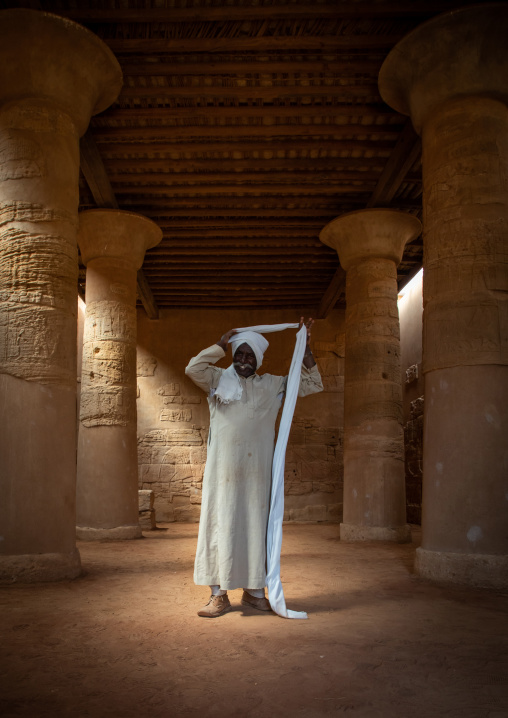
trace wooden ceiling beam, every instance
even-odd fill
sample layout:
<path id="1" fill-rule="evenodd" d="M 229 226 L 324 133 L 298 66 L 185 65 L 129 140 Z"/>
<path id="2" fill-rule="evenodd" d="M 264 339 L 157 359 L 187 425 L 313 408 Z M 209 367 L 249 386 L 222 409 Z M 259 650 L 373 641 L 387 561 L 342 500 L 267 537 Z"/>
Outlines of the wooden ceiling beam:
<path id="1" fill-rule="evenodd" d="M 213 142 L 207 141 L 183 142 L 175 138 L 164 142 L 150 141 L 145 143 L 122 141 L 116 143 L 112 137 L 103 143 L 98 136 L 95 141 L 101 145 L 101 154 L 117 155 L 121 153 L 140 153 L 144 154 L 165 153 L 198 153 L 196 154 L 219 152 L 272 152 L 277 153 L 309 150 L 314 152 L 337 151 L 347 152 L 356 151 L 391 152 L 394 146 L 393 142 L 382 140 L 354 140 L 350 139 L 336 140 L 323 139 L 316 141 L 302 139 L 294 140 L 259 141 L 255 142 L 243 140 L 234 141 L 230 138 L 217 139 Z"/>
<path id="2" fill-rule="evenodd" d="M 328 61 L 305 60 L 300 57 L 283 61 L 263 58 L 240 61 L 236 60 L 226 61 L 209 61 L 207 57 L 201 62 L 183 62 L 162 60 L 157 62 L 147 62 L 144 56 L 135 59 L 131 58 L 121 64 L 124 77 L 154 76 L 193 76 L 262 75 L 277 75 L 308 74 L 326 76 L 338 76 L 363 75 L 377 77 L 384 58 L 383 53 L 379 53 L 378 59 L 367 59 L 349 55 L 343 59 Z"/>
<path id="3" fill-rule="evenodd" d="M 370 137 L 374 135 L 381 137 L 385 140 L 394 140 L 398 138 L 402 128 L 398 126 L 371 124 L 311 124 L 236 125 L 211 125 L 173 126 L 103 127 L 94 127 L 94 136 L 98 142 L 106 142 L 112 139 L 119 142 L 128 139 L 149 141 L 153 139 L 157 141 L 208 137 L 213 139 L 224 138 L 229 141 L 242 137 L 259 137 L 263 138 L 276 137 L 309 137 L 326 136 L 330 138 L 345 137 Z"/>
<path id="4" fill-rule="evenodd" d="M 370 208 L 389 205 L 410 170 L 421 154 L 421 140 L 413 128 L 411 121 L 407 121 L 380 177 L 375 189 L 368 201 L 366 206 Z"/>
<path id="5" fill-rule="evenodd" d="M 335 274 L 321 299 L 315 319 L 323 319 L 327 317 L 330 312 L 336 305 L 345 290 L 345 284 L 346 274 L 340 265 L 337 269 Z"/>
<path id="6" fill-rule="evenodd" d="M 309 257 L 326 258 L 327 256 L 333 258 L 333 255 L 325 253 L 319 246 L 280 246 L 275 245 L 270 247 L 264 246 L 240 246 L 240 244 L 230 244 L 218 243 L 212 246 L 200 246 L 199 243 L 191 247 L 174 245 L 154 248 L 150 254 L 151 258 L 169 257 L 172 259 L 177 257 L 188 256 L 196 259 L 202 256 L 208 257 L 213 252 L 215 257 L 229 258 L 235 256 L 240 256 L 245 255 L 255 257 L 262 255 L 271 258 L 280 256 L 284 257 L 291 254 L 294 257 L 298 255 L 304 255 Z"/>
<path id="7" fill-rule="evenodd" d="M 336 263 L 335 258 L 327 255 L 317 255 L 296 260 L 288 255 L 266 255 L 266 253 L 256 258 L 255 262 L 248 260 L 243 256 L 228 256 L 228 261 L 250 271 L 262 266 L 268 265 L 274 268 L 278 265 L 287 265 L 290 272 L 299 262 L 309 270 L 318 267 L 328 269 Z M 146 256 L 145 262 L 147 267 L 156 267 L 162 264 L 172 267 L 175 272 L 178 266 L 184 267 L 192 265 L 195 271 L 208 270 L 213 265 L 224 266 L 224 256 L 210 254 L 206 259 L 191 256 L 185 259 L 180 256 L 165 255 L 161 257 L 154 256 L 150 251 Z"/>
<path id="8" fill-rule="evenodd" d="M 333 171 L 322 170 L 318 171 L 251 171 L 247 169 L 241 172 L 176 172 L 154 173 L 136 172 L 110 173 L 110 180 L 117 185 L 125 183 L 130 184 L 135 183 L 142 187 L 144 183 L 159 183 L 165 186 L 171 186 L 183 183 L 197 183 L 201 184 L 216 183 L 233 184 L 237 182 L 243 183 L 247 181 L 258 182 L 278 182 L 313 183 L 344 182 L 349 181 L 377 183 L 380 173 L 371 171 L 349 171 L 345 170 Z M 421 183 L 421 178 L 417 178 L 414 183 Z"/>
<path id="9" fill-rule="evenodd" d="M 401 123 L 405 121 L 405 117 L 385 105 L 372 103 L 366 104 L 334 104 L 326 102 L 322 104 L 312 104 L 286 105 L 268 104 L 253 106 L 248 104 L 221 106 L 204 106 L 200 105 L 190 106 L 141 108 L 137 107 L 125 107 L 110 109 L 97 116 L 97 120 L 113 120 L 117 121 L 142 120 L 195 119 L 199 117 L 212 118 L 249 117 L 255 118 L 262 117 L 321 117 L 325 114 L 327 118 L 346 117 L 380 117 L 387 121 L 397 120 Z M 92 126 L 98 123 L 92 118 Z"/>
<path id="10" fill-rule="evenodd" d="M 320 283 L 324 283 L 326 278 L 330 276 L 330 271 L 309 272 L 306 267 L 302 267 L 298 270 L 293 271 L 289 267 L 285 273 L 278 270 L 274 272 L 268 268 L 264 271 L 248 270 L 241 271 L 236 269 L 238 278 L 243 282 L 257 281 L 286 282 L 297 281 L 299 286 L 306 281 Z M 225 279 L 231 280 L 231 272 L 221 272 L 216 269 L 208 273 L 204 272 L 199 273 L 187 271 L 178 272 L 178 275 L 171 271 L 165 272 L 155 269 L 145 272 L 155 287 L 158 281 L 164 280 L 165 287 L 167 281 L 188 283 L 190 278 L 198 283 L 202 282 L 215 281 L 219 283 L 223 283 Z"/>
<path id="11" fill-rule="evenodd" d="M 191 245 L 191 240 L 201 244 L 211 241 L 216 242 L 218 238 L 222 241 L 253 242 L 260 243 L 264 238 L 269 246 L 275 241 L 284 239 L 296 241 L 300 238 L 313 239 L 322 227 L 301 228 L 297 226 L 282 228 L 281 229 L 271 226 L 263 228 L 253 228 L 247 224 L 241 227 L 217 228 L 181 228 L 175 229 L 168 225 L 159 224 L 164 233 L 163 243 L 167 243 L 184 240 Z M 319 247 L 319 241 L 316 240 Z"/>
<path id="12" fill-rule="evenodd" d="M 80 139 L 80 167 L 83 174 L 98 207 L 103 208 L 113 208 L 118 209 L 118 204 L 100 153 L 90 131 L 89 131 Z"/>
<path id="13" fill-rule="evenodd" d="M 298 218 L 271 222 L 264 219 L 237 220 L 233 222 L 228 220 L 216 221 L 210 219 L 202 221 L 190 219 L 182 224 L 175 221 L 169 222 L 165 219 L 159 218 L 158 224 L 165 232 L 186 233 L 193 232 L 196 236 L 203 237 L 203 232 L 210 234 L 214 232 L 225 237 L 224 233 L 235 233 L 239 236 L 251 231 L 259 232 L 260 236 L 264 236 L 268 231 L 268 236 L 273 232 L 285 232 L 290 235 L 298 232 L 302 234 L 311 232 L 315 230 L 320 231 L 323 225 L 319 219 Z"/>
<path id="14" fill-rule="evenodd" d="M 151 56 L 161 54 L 227 53 L 238 52 L 242 53 L 283 51 L 292 53 L 306 51 L 328 52 L 371 50 L 386 50 L 392 48 L 406 32 L 404 30 L 393 34 L 367 34 L 295 35 L 291 36 L 280 34 L 251 37 L 239 36 L 232 37 L 224 36 L 213 38 L 200 37 L 190 38 L 161 37 L 123 38 L 100 37 L 116 55 L 126 55 L 136 53 L 143 53 Z"/>
<path id="15" fill-rule="evenodd" d="M 354 193 L 360 194 L 369 192 L 368 183 L 363 183 L 361 187 L 348 184 L 341 185 L 335 184 L 313 186 L 300 184 L 292 184 L 289 180 L 288 184 L 272 184 L 266 183 L 258 184 L 248 183 L 247 177 L 244 184 L 231 184 L 172 186 L 143 185 L 129 186 L 116 186 L 115 193 L 125 195 L 165 195 L 169 197 L 183 195 L 187 196 L 194 195 L 210 195 L 217 194 L 221 195 L 248 194 L 265 195 L 280 194 L 287 195 L 289 201 L 290 196 L 299 194 L 308 195 L 332 195 Z"/>
<path id="16" fill-rule="evenodd" d="M 421 141 L 413 128 L 411 121 L 407 120 L 404 127 L 373 192 L 366 205 L 367 208 L 389 205 L 409 172 L 421 154 Z M 333 306 L 331 302 L 334 296 L 338 299 L 344 288 L 344 283 L 341 284 L 339 278 L 335 276 L 324 295 L 320 306 L 321 318 L 325 318 Z"/>
<path id="17" fill-rule="evenodd" d="M 239 218 L 252 217 L 261 223 L 264 222 L 263 218 L 274 219 L 283 217 L 285 219 L 295 218 L 295 221 L 302 221 L 307 219 L 319 221 L 319 217 L 329 218 L 333 213 L 333 209 L 324 209 L 318 208 L 317 210 L 301 208 L 287 209 L 280 208 L 246 209 L 236 209 L 233 207 L 229 207 L 222 209 L 204 209 L 200 208 L 176 209 L 169 206 L 165 209 L 155 210 L 148 209 L 144 212 L 145 216 L 155 218 L 159 221 L 174 217 L 192 217 L 193 219 L 202 218 L 224 217 L 225 218 Z"/>
<path id="18" fill-rule="evenodd" d="M 236 85 L 190 85 L 186 86 L 152 85 L 138 86 L 124 85 L 117 101 L 121 103 L 123 100 L 141 98 L 163 98 L 168 97 L 172 99 L 204 99 L 208 98 L 222 100 L 229 98 L 239 101 L 258 100 L 270 102 L 298 97 L 329 98 L 336 98 L 347 97 L 349 102 L 354 98 L 374 97 L 377 102 L 381 102 L 377 83 L 373 82 L 369 84 L 345 85 L 338 84 L 328 85 L 321 83 L 317 85 L 293 84 L 263 86 L 256 84 L 252 86 Z"/>
<path id="19" fill-rule="evenodd" d="M 295 4 L 247 5 L 236 6 L 226 5 L 221 6 L 177 7 L 166 8 L 156 7 L 139 9 L 131 8 L 80 8 L 59 10 L 58 14 L 80 23 L 112 24 L 127 23 L 166 23 L 172 25 L 178 23 L 232 22 L 317 19 L 391 18 L 408 17 L 426 18 L 450 8 L 459 7 L 466 4 L 468 0 L 455 1 L 427 2 L 419 0 L 392 2 L 356 2 L 352 3 L 348 0 L 324 4 L 306 2 Z"/>
<path id="20" fill-rule="evenodd" d="M 387 158 L 370 157 L 362 158 L 345 158 L 341 157 L 319 158 L 271 158 L 226 158 L 215 158 L 199 160 L 195 159 L 185 160 L 139 158 L 133 159 L 107 159 L 106 164 L 109 177 L 118 172 L 128 173 L 133 171 L 160 170 L 176 173 L 180 171 L 196 173 L 202 171 L 211 172 L 240 170 L 249 172 L 262 170 L 267 171 L 274 167 L 280 170 L 311 170 L 316 172 L 342 169 L 362 171 L 377 171 L 378 176 L 384 168 Z M 421 172 L 415 178 L 421 179 Z"/>
<path id="21" fill-rule="evenodd" d="M 80 163 L 81 169 L 98 207 L 119 209 L 119 207 L 99 151 L 89 130 L 80 140 Z M 158 312 L 156 302 L 141 268 L 137 274 L 137 290 L 142 303 L 149 318 L 155 320 L 158 316 Z"/>

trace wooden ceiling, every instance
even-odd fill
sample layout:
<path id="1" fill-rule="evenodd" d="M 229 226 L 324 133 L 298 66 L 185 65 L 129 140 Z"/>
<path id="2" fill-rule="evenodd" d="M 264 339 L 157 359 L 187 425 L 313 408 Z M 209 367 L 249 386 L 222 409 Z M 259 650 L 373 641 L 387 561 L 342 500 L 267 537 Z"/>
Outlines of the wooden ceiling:
<path id="1" fill-rule="evenodd" d="M 393 207 L 421 217 L 420 142 L 407 119 L 383 104 L 377 86 L 378 71 L 389 50 L 410 30 L 440 12 L 468 4 L 464 1 L 310 0 L 39 0 L 1 5 L 32 7 L 58 14 L 84 25 L 104 40 L 119 59 L 125 82 L 117 103 L 93 119 L 82 144 L 82 174 L 79 208 L 114 207 L 137 212 L 154 220 L 164 231 L 162 243 L 148 252 L 138 282 L 140 300 L 151 317 L 156 317 L 158 308 L 293 308 L 322 318 L 344 298 L 344 275 L 335 252 L 319 242 L 319 232 L 328 221 L 346 212 L 369 207 Z M 401 285 L 419 269 L 422 261 L 422 242 L 420 237 L 407 246 L 398 274 Z M 80 283 L 84 285 L 85 273 L 82 267 Z"/>

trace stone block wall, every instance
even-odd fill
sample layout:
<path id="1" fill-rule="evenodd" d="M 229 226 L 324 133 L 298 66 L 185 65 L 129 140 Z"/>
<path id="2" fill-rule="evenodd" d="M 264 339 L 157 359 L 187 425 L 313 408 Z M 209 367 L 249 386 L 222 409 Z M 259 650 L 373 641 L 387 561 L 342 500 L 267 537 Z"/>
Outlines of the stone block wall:
<path id="1" fill-rule="evenodd" d="M 151 321 L 139 310 L 137 359 L 138 387 L 138 438 L 139 490 L 154 490 L 157 521 L 199 521 L 203 474 L 205 465 L 209 418 L 206 395 L 185 376 L 184 369 L 191 357 L 214 343 L 231 327 L 265 323 L 276 323 L 297 320 L 286 312 L 220 311 L 183 310 L 169 313 L 163 310 L 159 320 Z M 291 521 L 340 521 L 342 516 L 342 446 L 344 359 L 344 314 L 337 311 L 315 325 L 313 333 L 313 348 L 323 379 L 325 392 L 298 400 L 286 457 L 285 497 L 285 519 Z M 267 336 L 270 344 L 260 371 L 284 375 L 288 372 L 294 345 L 294 330 Z M 217 365 L 226 368 L 232 359 L 229 355 Z"/>

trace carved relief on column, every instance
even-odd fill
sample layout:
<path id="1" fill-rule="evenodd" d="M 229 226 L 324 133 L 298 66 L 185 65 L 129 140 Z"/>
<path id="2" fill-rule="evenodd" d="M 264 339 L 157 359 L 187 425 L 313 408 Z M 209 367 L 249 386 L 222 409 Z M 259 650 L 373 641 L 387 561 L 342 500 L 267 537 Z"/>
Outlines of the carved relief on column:
<path id="1" fill-rule="evenodd" d="M 423 370 L 425 374 L 425 404 L 423 458 L 422 547 L 417 550 L 416 568 L 422 575 L 439 580 L 478 585 L 508 587 L 508 560 L 506 483 L 508 416 L 508 73 L 508 3 L 489 3 L 460 9 L 437 17 L 410 32 L 389 54 L 380 71 L 379 85 L 382 98 L 396 110 L 409 115 L 422 140 L 424 232 L 423 319 Z"/>
<path id="2" fill-rule="evenodd" d="M 0 209 L 0 371 L 33 382 L 73 385 L 75 373 L 75 343 L 73 339 L 75 320 L 75 290 L 77 278 L 77 253 L 76 242 L 79 154 L 76 128 L 69 117 L 47 107 L 29 107 L 26 102 L 22 108 L 16 107 L 0 112 L 0 174 L 3 178 Z M 23 196 L 33 198 L 33 202 L 16 199 Z"/>
<path id="3" fill-rule="evenodd" d="M 0 11 L 0 402 L 8 420 L 0 433 L 0 477 L 2 494 L 10 499 L 0 504 L 0 580 L 38 581 L 77 576 L 80 570 L 79 555 L 75 546 L 75 437 L 77 229 L 79 162 L 79 137 L 85 132 L 92 114 L 102 111 L 117 98 L 122 82 L 120 67 L 108 47 L 88 30 L 61 18 L 41 12 L 17 9 Z"/>
<path id="4" fill-rule="evenodd" d="M 138 538 L 141 534 L 138 519 L 138 497 L 136 411 L 136 278 L 146 250 L 161 241 L 162 231 L 153 221 L 131 212 L 105 209 L 85 211 L 81 214 L 78 239 L 83 260 L 87 267 L 86 302 L 81 390 L 81 402 L 78 446 L 77 531 L 79 538 L 89 540 Z"/>
<path id="5" fill-rule="evenodd" d="M 343 540 L 381 540 L 404 541 L 411 540 L 406 520 L 405 509 L 402 392 L 400 380 L 400 344 L 397 302 L 397 270 L 406 242 L 418 236 L 421 226 L 417 218 L 402 212 L 381 209 L 352 212 L 335 219 L 321 231 L 320 240 L 337 250 L 342 267 L 346 270 L 346 327 L 344 425 L 344 517 L 340 532 Z"/>
<path id="6" fill-rule="evenodd" d="M 114 302 L 103 301 L 92 302 L 87 306 L 83 348 L 83 358 L 80 419 L 84 426 L 126 425 L 135 418 L 135 395 L 133 391 L 136 375 L 136 307 Z"/>

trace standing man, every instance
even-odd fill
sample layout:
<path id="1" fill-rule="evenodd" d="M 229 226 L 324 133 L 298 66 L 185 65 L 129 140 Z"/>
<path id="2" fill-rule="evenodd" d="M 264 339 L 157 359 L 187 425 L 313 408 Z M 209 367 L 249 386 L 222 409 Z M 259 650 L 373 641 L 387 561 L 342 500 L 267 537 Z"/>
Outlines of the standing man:
<path id="1" fill-rule="evenodd" d="M 242 604 L 266 611 L 272 610 L 264 592 L 266 581 L 266 532 L 270 504 L 271 474 L 275 435 L 275 423 L 285 393 L 287 377 L 255 373 L 261 365 L 268 343 L 262 335 L 251 331 L 239 332 L 233 329 L 223 335 L 218 342 L 191 359 L 184 372 L 207 394 L 210 413 L 210 428 L 203 484 L 202 505 L 195 565 L 194 580 L 197 585 L 210 585 L 211 593 L 208 603 L 197 612 L 199 616 L 215 618 L 230 610 L 231 606 L 227 594 L 228 589 L 243 588 Z M 298 395 L 303 397 L 323 390 L 321 378 L 310 348 L 310 338 L 313 319 L 306 322 L 307 340 Z M 231 339 L 233 363 L 226 371 L 213 365 L 224 356 Z M 301 317 L 300 328 L 305 320 Z"/>

